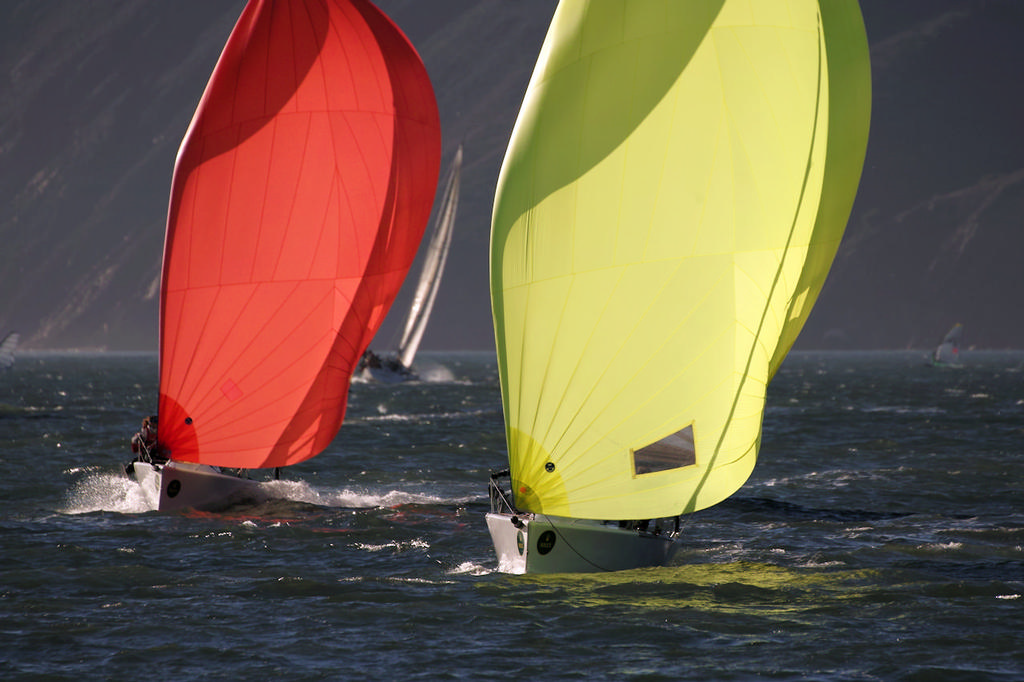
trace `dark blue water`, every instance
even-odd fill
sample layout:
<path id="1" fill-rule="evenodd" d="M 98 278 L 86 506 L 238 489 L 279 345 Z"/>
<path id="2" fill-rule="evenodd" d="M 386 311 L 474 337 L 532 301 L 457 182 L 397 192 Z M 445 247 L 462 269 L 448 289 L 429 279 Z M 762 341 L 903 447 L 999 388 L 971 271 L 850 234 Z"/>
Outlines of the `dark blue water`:
<path id="1" fill-rule="evenodd" d="M 673 566 L 600 575 L 510 577 L 499 573 L 484 523 L 487 473 L 506 464 L 496 366 L 488 354 L 427 355 L 433 381 L 396 386 L 354 385 L 347 423 L 327 453 L 288 470 L 276 501 L 219 514 L 165 514 L 148 510 L 136 486 L 120 475 L 129 437 L 155 405 L 155 356 L 22 354 L 0 381 L 0 674 L 3 680 L 159 679 L 402 680 L 1022 680 L 1024 666 L 1024 353 L 966 353 L 961 369 L 931 369 L 921 353 L 795 354 L 786 363 L 770 389 L 760 461 L 751 480 L 731 500 L 691 516 Z"/>

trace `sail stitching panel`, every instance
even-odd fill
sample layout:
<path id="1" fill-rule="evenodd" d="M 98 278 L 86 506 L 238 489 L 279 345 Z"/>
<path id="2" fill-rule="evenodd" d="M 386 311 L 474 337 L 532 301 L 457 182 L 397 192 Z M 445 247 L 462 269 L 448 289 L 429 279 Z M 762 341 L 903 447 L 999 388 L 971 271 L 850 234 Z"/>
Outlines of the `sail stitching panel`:
<path id="1" fill-rule="evenodd" d="M 562 466 L 574 466 L 585 453 L 579 453 L 573 458 L 565 457 L 579 440 L 587 435 L 592 425 L 601 418 L 604 410 L 596 414 L 589 424 L 580 428 L 573 441 L 563 446 L 562 442 L 574 428 L 580 412 L 574 413 L 568 420 L 550 447 L 549 456 L 553 459 L 562 459 Z M 586 349 L 591 345 L 605 315 L 603 311 L 594 321 L 594 325 L 576 358 L 574 367 L 562 387 L 562 392 L 557 401 L 558 406 L 564 405 L 566 397 L 579 375 L 579 370 L 586 355 Z M 593 73 L 594 63 L 593 57 L 589 55 L 585 58 L 586 64 L 586 74 L 583 78 L 584 82 L 584 100 L 588 99 L 587 94 L 590 90 L 596 77 Z M 618 270 L 617 282 L 612 288 L 612 294 L 619 289 L 630 264 L 618 264 L 608 269 Z M 560 407 L 552 413 L 540 442 L 546 443 L 561 411 Z M 608 367 L 591 384 L 586 398 L 581 402 L 585 405 L 599 387 Z M 587 161 L 584 155 L 584 147 L 581 143 L 577 148 L 576 169 L 587 169 Z M 572 297 L 570 293 L 565 300 L 559 321 L 555 323 L 556 329 L 561 329 L 565 311 Z M 577 266 L 573 264 L 569 287 L 570 292 L 577 287 L 578 281 L 576 276 Z M 546 385 L 554 354 L 548 356 L 548 365 L 545 370 L 541 384 Z M 578 207 L 579 193 L 573 188 L 574 216 L 579 214 Z M 619 226 L 616 232 L 616 240 L 622 232 L 622 217 L 621 213 L 622 201 L 619 201 Z M 627 336 L 612 357 L 618 357 L 628 341 Z M 617 476 L 616 472 L 610 470 L 605 480 L 614 480 Z M 605 313 L 614 298 L 611 294 L 606 301 L 604 308 Z M 634 55 L 634 75 L 638 69 L 639 57 Z M 577 255 L 574 248 L 569 256 L 575 262 Z M 579 223 L 574 221 L 571 229 L 575 232 L 578 228 Z M 618 43 L 625 41 L 625 34 L 620 33 Z M 564 453 L 563 458 L 555 457 L 554 453 L 560 451 Z M 612 457 L 621 454 L 621 449 L 608 455 Z M 577 54 L 578 61 L 583 61 L 584 57 L 581 52 Z M 577 491 L 583 486 L 582 481 L 577 487 L 568 489 Z M 616 25 L 624 30 L 624 22 L 620 22 Z M 534 416 L 535 420 L 539 417 L 540 411 L 536 410 Z M 582 51 L 583 40 L 576 43 Z M 636 324 L 642 323 L 644 316 L 640 316 Z M 532 432 L 536 432 L 537 424 L 533 423 Z M 628 151 L 628 136 L 624 142 Z M 577 178 L 581 177 L 588 171 L 584 170 Z M 625 174 L 625 163 L 621 170 Z M 624 187 L 626 183 L 620 183 L 620 187 Z M 557 334 L 555 340 L 557 345 Z"/>
<path id="2" fill-rule="evenodd" d="M 544 430 L 543 437 L 539 442 L 546 443 L 566 401 L 566 397 L 576 378 L 582 362 L 586 355 L 585 350 L 589 342 L 597 331 L 597 324 L 590 331 L 587 341 L 575 359 L 574 367 L 562 388 L 562 392 L 557 401 L 558 409 L 554 410 Z M 549 448 L 548 455 L 553 459 L 560 459 L 562 466 L 571 466 L 577 463 L 578 458 L 569 459 L 567 455 L 574 442 L 562 448 L 562 440 L 567 436 L 580 412 L 576 411 L 570 418 Z M 562 322 L 572 296 L 566 297 L 563 303 L 559 319 L 555 324 L 556 329 L 562 329 Z M 546 385 L 554 354 L 548 355 L 548 362 L 541 384 Z M 574 274 L 570 279 L 569 289 L 570 293 L 577 285 L 578 279 Z M 600 382 L 599 378 L 591 384 L 588 396 L 592 395 L 593 391 Z M 562 451 L 561 457 L 554 457 L 557 451 Z M 535 419 L 540 414 L 538 409 L 535 414 Z M 557 346 L 558 340 L 557 334 L 554 340 Z M 610 298 L 605 302 L 606 307 L 610 302 Z M 585 399 L 581 404 L 587 404 Z M 538 425 L 534 424 L 534 430 Z"/>
<path id="3" fill-rule="evenodd" d="M 388 305 L 398 289 L 389 276 L 395 273 L 404 273 L 411 264 L 411 257 L 407 263 L 403 254 L 400 259 L 388 254 L 392 239 L 397 239 L 399 200 L 407 196 L 400 164 L 391 162 L 382 209 L 379 215 L 380 225 L 368 258 L 362 262 L 362 267 L 369 276 L 360 281 L 345 319 L 332 344 L 332 348 L 355 345 L 361 353 L 368 343 L 373 331 L 357 320 L 365 320 L 362 301 L 371 312 Z M 302 432 L 308 427 L 311 411 L 300 409 L 282 435 L 282 441 L 275 445 L 275 451 L 286 445 L 289 432 Z M 396 121 L 391 127 L 391 143 L 385 147 L 393 151 L 404 148 L 405 141 L 401 137 L 401 125 L 397 119 L 408 115 L 406 111 L 396 110 L 391 115 Z M 302 403 L 317 399 L 317 392 L 330 373 L 331 367 L 324 365 Z M 401 85 L 401 76 L 395 73 L 391 62 L 385 62 L 384 66 L 391 81 L 392 101 L 396 100 L 394 90 L 396 80 Z M 364 21 L 375 36 L 380 29 L 380 21 L 375 13 L 372 17 L 364 15 Z M 345 401 L 341 400 L 333 429 L 328 429 L 331 438 L 344 417 Z M 436 181 L 436 163 L 431 162 L 430 167 L 435 172 L 432 180 Z M 348 376 L 344 376 L 344 393 L 347 394 Z M 349 376 L 353 367 L 344 367 L 345 374 Z M 317 446 L 324 447 L 330 439 L 325 437 L 325 441 Z M 390 24 L 382 30 L 395 31 Z M 372 324 L 379 324 L 381 319 L 373 319 Z M 423 227 L 429 214 L 429 203 Z M 382 135 L 381 125 L 375 127 Z M 321 425 L 320 433 L 326 433 Z M 363 164 L 368 165 L 364 156 Z"/>
<path id="4" fill-rule="evenodd" d="M 563 444 L 560 439 L 551 449 L 556 450 L 569 451 L 584 437 L 588 434 L 589 428 L 601 421 L 606 419 L 606 413 L 613 409 L 615 405 L 609 405 L 594 414 L 589 423 L 578 428 L 578 433 L 571 442 Z M 611 368 L 620 357 L 629 340 L 629 335 L 625 335 L 618 349 L 613 355 L 609 364 L 593 382 L 587 397 L 591 397 Z M 651 395 L 646 402 L 636 404 L 631 411 L 624 412 L 616 422 L 616 426 L 620 426 L 635 416 L 639 412 L 646 408 L 648 403 L 656 403 L 660 392 Z M 701 356 L 695 355 L 685 364 L 680 366 L 676 371 L 673 380 L 665 382 L 666 387 L 684 374 L 700 361 Z M 677 330 L 685 326 L 691 316 L 687 315 L 679 319 L 671 332 L 667 333 L 661 344 L 661 348 L 668 346 L 676 334 Z M 671 430 L 665 435 L 659 437 L 653 442 L 657 442 L 670 436 L 679 429 L 679 419 L 676 415 L 669 422 Z M 632 447 L 628 444 L 623 444 L 621 449 L 609 453 L 608 458 L 615 458 L 632 451 Z M 564 438 L 575 426 L 580 413 L 576 412 L 571 418 L 562 433 Z M 729 330 L 723 330 L 718 337 L 709 338 L 704 347 L 713 347 L 719 337 L 726 336 Z M 638 327 L 646 322 L 646 314 L 637 317 L 636 324 L 633 328 L 632 334 L 637 333 Z M 674 273 L 687 266 L 686 262 L 681 260 L 674 266 Z M 620 286 L 627 269 L 623 266 L 620 270 L 619 283 L 616 284 L 616 289 Z M 648 309 L 652 308 L 658 295 L 653 293 L 648 302 Z M 586 356 L 586 348 L 590 345 L 588 340 L 579 356 L 580 360 Z M 704 296 L 704 300 L 710 298 L 713 285 Z M 664 288 L 667 284 L 672 278 L 672 274 L 665 278 Z M 637 368 L 638 371 L 646 369 L 650 362 Z M 591 334 L 591 341 L 599 325 L 595 323 L 595 327 Z M 701 308 L 699 303 L 692 307 L 691 311 Z M 563 399 L 571 383 L 566 383 Z M 577 459 L 565 461 L 565 464 L 573 464 Z M 725 274 L 722 274 L 719 281 L 725 281 Z M 585 453 L 578 453 L 577 458 L 581 457 Z M 603 313 L 598 322 L 605 317 Z M 579 360 L 575 368 L 579 369 Z M 576 376 L 575 369 L 572 376 Z M 584 400 L 583 405 L 588 401 Z"/>
<path id="5" fill-rule="evenodd" d="M 569 431 L 574 427 L 579 412 L 570 417 L 569 424 L 563 430 L 556 443 L 552 446 L 551 450 L 554 451 L 562 449 L 561 439 L 567 436 Z M 585 356 L 585 352 L 581 352 L 576 359 L 576 367 L 571 374 L 568 382 L 563 387 L 563 392 L 559 402 L 564 402 L 565 396 L 572 384 L 573 378 L 577 376 L 577 371 L 579 368 L 581 360 Z M 629 444 L 625 444 L 623 448 L 614 453 L 610 453 L 609 457 L 617 457 L 630 452 Z M 579 439 L 587 435 L 587 430 L 585 427 L 579 431 L 573 442 L 578 442 Z M 588 347 L 593 339 L 593 334 L 597 334 L 597 324 L 591 333 L 590 340 L 584 343 L 584 348 Z M 600 376 L 592 386 L 589 395 L 592 395 L 601 381 Z M 602 418 L 604 411 L 597 414 L 591 419 L 591 425 Z M 553 420 L 548 423 L 545 433 L 545 440 L 550 433 L 550 429 L 554 426 Z M 616 357 L 620 356 L 627 341 L 623 341 L 618 351 L 613 355 Z M 623 266 L 620 271 L 620 285 L 622 280 L 621 278 L 629 266 Z M 636 325 L 640 325 L 644 323 L 644 317 L 640 315 L 640 318 L 636 321 Z M 550 366 L 551 359 L 549 356 L 549 365 L 544 374 L 545 380 Z M 577 167 L 581 167 L 583 162 L 582 156 L 577 163 Z M 588 59 L 587 69 L 589 70 L 592 66 L 592 61 Z M 564 461 L 565 464 L 572 464 L 576 459 Z M 567 450 L 571 449 L 572 442 L 563 449 Z M 676 269 L 682 267 L 682 263 L 676 264 Z M 528 338 L 530 333 L 524 331 L 524 336 Z M 648 303 L 648 308 L 654 305 L 653 301 Z M 602 378 L 608 371 L 607 369 L 602 372 Z M 608 480 L 612 480 L 615 476 L 613 473 Z M 599 324 L 603 316 L 601 316 L 596 323 Z M 536 419 L 539 413 L 535 412 L 534 417 Z M 591 82 L 588 76 L 587 83 Z M 524 371 L 521 365 L 520 372 Z M 673 431 L 679 427 L 674 426 Z M 556 328 L 560 328 L 560 325 L 556 325 Z M 536 422 L 533 429 L 536 429 Z M 543 385 L 547 381 L 542 381 Z M 616 289 L 619 287 L 616 284 Z M 519 398 L 522 399 L 522 394 Z M 577 454 L 577 457 L 582 456 Z"/>
<path id="6" fill-rule="evenodd" d="M 536 81 L 545 79 L 550 74 L 544 75 L 544 68 L 550 68 L 550 65 L 539 65 L 535 77 L 534 85 L 536 85 Z M 519 348 L 520 360 L 525 352 L 523 345 L 524 341 L 523 340 L 531 337 L 530 332 L 524 330 L 524 334 L 518 337 L 520 340 L 520 350 Z M 523 414 L 522 405 L 525 399 L 521 391 L 520 390 L 517 400 L 518 404 L 517 412 L 507 411 L 511 414 Z M 692 56 L 690 52 L 682 50 L 679 56 L 683 63 L 684 63 Z M 519 368 L 517 368 L 520 377 L 518 385 L 522 387 L 523 383 L 522 379 L 525 369 L 521 363 Z M 501 331 L 508 322 L 504 320 L 496 318 L 496 322 L 499 326 L 499 337 L 502 332 Z M 599 159 L 605 157 L 604 153 L 587 159 L 586 160 L 588 164 Z M 524 215 L 528 216 L 522 221 L 528 226 L 532 225 L 529 213 L 531 212 L 527 211 Z M 523 239 L 532 241 L 534 238 L 531 230 L 526 230 L 526 235 Z M 571 373 L 574 377 L 579 366 L 579 356 L 576 359 L 576 369 Z M 629 130 L 635 129 L 636 122 L 631 119 Z M 540 371 L 547 377 L 549 370 L 549 366 Z M 523 278 L 533 281 L 531 273 L 527 273 Z M 608 143 L 608 139 L 603 139 L 599 141 L 601 145 L 605 145 Z M 524 257 L 531 252 L 529 248 L 525 248 L 523 255 Z M 721 4 L 714 9 L 715 16 L 721 8 Z M 566 388 L 563 386 L 563 393 L 560 399 L 564 400 Z M 572 46 L 578 49 L 580 44 L 578 41 Z M 541 189 L 545 190 L 541 193 L 547 196 L 548 193 L 545 187 Z M 537 187 L 530 187 L 535 191 L 532 193 L 537 194 Z M 615 25 L 621 28 L 623 25 L 621 22 Z M 537 419 L 538 415 L 535 413 L 532 418 Z M 536 205 L 536 197 L 534 197 L 533 205 Z M 499 349 L 501 349 L 504 344 L 499 343 Z M 533 295 L 528 293 L 526 296 L 529 298 Z M 527 100 L 530 100 L 530 95 L 528 93 Z M 560 188 L 562 184 L 555 183 Z M 531 302 L 529 300 L 526 305 L 529 306 Z M 672 430 L 678 429 L 678 424 Z M 591 64 L 588 63 L 587 68 L 590 68 Z M 664 94 L 665 90 L 659 90 Z M 598 333 L 596 329 L 592 333 Z M 660 88 L 659 84 L 655 89 Z M 529 264 L 525 269 L 529 269 Z M 513 386 L 517 385 L 513 381 Z M 503 393 L 505 393 L 506 389 L 503 389 Z M 501 267 L 500 262 L 497 266 Z M 654 101 L 658 101 L 656 97 Z M 642 109 L 646 110 L 646 106 Z M 621 451 L 620 455 L 624 453 Z"/>
<path id="7" fill-rule="evenodd" d="M 270 174 L 269 172 L 264 175 L 263 197 L 263 201 L 261 201 L 259 213 L 257 217 L 257 223 L 255 236 L 255 245 L 253 257 L 250 263 L 249 281 L 254 281 L 257 275 L 257 264 L 259 260 L 258 254 L 261 252 L 261 242 L 265 238 L 264 223 L 267 207 L 267 190 L 270 184 Z M 272 126 L 270 143 L 271 155 L 278 142 L 278 127 L 275 122 Z"/>
<path id="8" fill-rule="evenodd" d="M 759 322 L 759 331 L 770 312 L 772 297 L 782 275 L 782 269 L 786 258 L 790 251 L 790 246 L 801 210 L 803 199 L 809 183 L 812 164 L 812 156 L 816 145 L 817 123 L 821 110 L 822 61 L 821 46 L 821 19 L 818 15 L 818 77 L 817 82 L 818 86 L 811 137 L 807 152 L 807 160 L 803 182 L 800 189 L 799 198 L 794 209 L 793 220 L 782 254 L 773 279 L 770 294 L 767 298 Z M 746 362 L 727 417 L 727 423 L 731 422 L 735 414 L 743 385 L 747 382 L 749 371 L 756 349 L 756 344 L 752 344 L 746 355 Z M 704 469 L 700 482 L 695 488 L 689 502 L 684 506 L 682 513 L 696 512 L 696 502 L 698 494 L 709 476 L 712 469 L 710 462 L 708 467 Z M 722 430 L 711 456 L 713 460 L 719 455 L 727 430 Z M 759 338 L 758 334 L 753 339 Z"/>
<path id="9" fill-rule="evenodd" d="M 196 394 L 202 387 L 202 376 L 197 376 L 196 363 L 200 357 L 194 348 L 189 353 L 184 372 L 178 371 L 177 397 L 188 419 L 194 420 L 200 417 L 206 396 Z M 184 286 L 175 294 L 182 299 L 192 299 L 199 289 L 212 289 L 214 294 L 208 305 L 198 334 L 200 338 L 205 335 L 210 326 L 221 297 L 221 291 L 213 284 L 197 287 L 192 280 L 191 265 L 196 261 L 192 254 L 197 250 L 206 248 L 190 233 L 188 245 L 189 251 L 182 257 L 187 273 L 183 282 Z M 210 172 L 206 164 L 200 163 L 195 166 L 189 174 L 192 179 L 190 209 L 190 223 L 197 223 L 200 204 L 197 197 L 200 178 Z M 200 137 L 198 158 L 205 160 L 209 143 L 209 137 Z M 174 434 L 182 427 L 178 424 L 167 424 Z M 177 321 L 179 326 L 178 333 L 183 322 L 179 317 Z M 203 419 L 196 429 L 201 429 Z M 171 447 L 176 447 L 175 443 L 170 443 Z"/>
<path id="10" fill-rule="evenodd" d="M 279 318 L 279 313 L 290 306 L 291 294 L 281 296 L 281 302 L 273 314 L 269 315 L 263 325 L 251 336 L 248 344 L 242 347 L 220 377 L 224 382 L 233 376 L 239 376 L 234 374 L 243 358 L 247 355 L 246 351 L 255 346 L 257 340 L 263 336 L 262 331 L 276 325 Z M 297 354 L 289 366 L 280 368 L 276 374 L 267 376 L 263 383 L 256 385 L 249 385 L 246 394 L 251 395 L 260 395 L 262 389 L 267 385 L 273 384 L 275 378 L 288 374 L 294 365 L 302 360 L 302 354 Z M 220 405 L 220 410 L 214 410 L 213 406 L 207 407 L 202 416 L 203 421 L 218 421 L 225 415 L 231 413 L 231 405 L 217 400 L 213 405 Z M 272 404 L 264 402 L 259 404 L 249 404 L 247 411 L 249 413 L 265 410 Z M 222 422 L 227 426 L 236 426 L 239 419 L 245 418 L 244 414 L 237 414 L 233 421 Z M 275 355 L 274 351 L 279 350 L 280 345 L 270 350 L 270 355 Z M 217 439 L 207 439 L 207 445 L 217 442 Z M 293 283 L 292 294 L 298 287 L 298 283 Z M 242 381 L 247 377 L 238 377 L 236 383 Z M 240 312 L 244 313 L 252 299 Z M 287 337 L 282 337 L 280 344 L 287 340 Z M 231 438 L 232 434 L 226 434 L 225 438 Z M 312 317 L 312 311 L 306 318 Z M 285 283 L 275 283 L 280 285 Z"/>

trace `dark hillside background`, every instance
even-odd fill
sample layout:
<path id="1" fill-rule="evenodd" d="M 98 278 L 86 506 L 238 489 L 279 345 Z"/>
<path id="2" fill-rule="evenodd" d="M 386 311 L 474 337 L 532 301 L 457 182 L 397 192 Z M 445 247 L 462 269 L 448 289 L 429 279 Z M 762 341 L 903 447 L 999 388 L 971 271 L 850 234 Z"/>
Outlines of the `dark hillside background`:
<path id="1" fill-rule="evenodd" d="M 5 0 L 0 5 L 0 330 L 20 330 L 23 348 L 156 349 L 158 272 L 170 177 L 177 148 L 224 41 L 244 4 L 239 0 Z M 796 348 L 928 348 L 955 322 L 964 323 L 966 345 L 987 348 L 1024 348 L 1022 244 L 1024 240 L 1024 96 L 1020 73 L 1024 60 L 1024 3 L 1013 0 L 862 0 L 872 53 L 874 93 L 871 139 L 860 191 L 836 265 Z M 459 143 L 465 143 L 462 200 L 448 269 L 424 349 L 493 349 L 488 293 L 487 252 L 490 209 L 498 170 L 518 108 L 555 4 L 553 0 L 380 0 L 379 5 L 404 29 L 422 55 L 433 80 L 442 116 L 445 166 Z M 405 290 L 373 347 L 387 348 L 410 293 Z"/>

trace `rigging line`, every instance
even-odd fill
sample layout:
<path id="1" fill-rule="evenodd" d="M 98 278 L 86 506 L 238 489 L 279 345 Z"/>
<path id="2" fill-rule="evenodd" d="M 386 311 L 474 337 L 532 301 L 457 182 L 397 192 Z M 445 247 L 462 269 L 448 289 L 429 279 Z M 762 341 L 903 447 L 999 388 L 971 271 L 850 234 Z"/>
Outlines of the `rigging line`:
<path id="1" fill-rule="evenodd" d="M 608 572 L 612 572 L 616 569 L 611 569 L 600 565 L 590 559 L 586 556 L 571 543 L 568 540 L 559 527 L 555 524 L 547 521 L 551 528 L 569 548 L 579 558 L 591 566 L 601 571 Z M 659 540 L 657 536 L 651 536 L 650 540 Z M 673 535 L 670 544 L 675 542 L 675 538 Z M 636 532 L 637 538 L 641 537 L 640 533 Z M 661 539 L 663 541 L 667 540 Z"/>
<path id="2" fill-rule="evenodd" d="M 602 566 L 601 566 L 591 560 L 585 556 L 570 543 L 560 529 L 554 524 L 549 521 L 550 527 L 561 539 L 569 548 L 574 553 L 583 561 L 593 567 L 601 571 L 608 572 L 613 570 Z"/>

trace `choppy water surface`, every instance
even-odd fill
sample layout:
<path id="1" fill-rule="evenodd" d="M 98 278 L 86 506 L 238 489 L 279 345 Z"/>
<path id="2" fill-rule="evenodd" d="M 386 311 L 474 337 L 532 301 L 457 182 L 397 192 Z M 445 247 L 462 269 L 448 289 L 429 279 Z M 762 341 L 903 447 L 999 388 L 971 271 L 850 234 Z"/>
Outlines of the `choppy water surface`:
<path id="1" fill-rule="evenodd" d="M 506 464 L 496 365 L 487 354 L 435 354 L 422 358 L 430 381 L 394 386 L 355 384 L 343 431 L 325 454 L 287 470 L 272 502 L 217 515 L 150 511 L 136 486 L 120 474 L 130 436 L 156 403 L 155 356 L 24 354 L 0 379 L 0 664 L 3 679 L 54 680 L 158 678 L 225 680 L 469 679 L 808 680 L 1021 680 L 1024 667 L 1024 353 L 966 353 L 961 369 L 934 369 L 916 353 L 794 354 L 771 386 L 760 461 L 750 481 L 731 500 L 691 516 L 673 566 L 600 575 L 511 577 L 499 573 L 484 523 L 487 473 Z"/>

